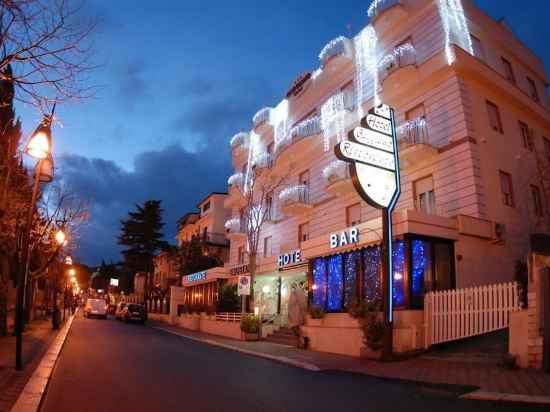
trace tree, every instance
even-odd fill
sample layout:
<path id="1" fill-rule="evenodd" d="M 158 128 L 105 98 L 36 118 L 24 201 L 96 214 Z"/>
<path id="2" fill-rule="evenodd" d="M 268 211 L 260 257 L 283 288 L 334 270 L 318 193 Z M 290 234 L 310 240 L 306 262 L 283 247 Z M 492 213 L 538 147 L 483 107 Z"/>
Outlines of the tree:
<path id="1" fill-rule="evenodd" d="M 46 113 L 49 105 L 90 96 L 94 89 L 86 85 L 84 76 L 94 68 L 89 62 L 93 50 L 91 46 L 91 35 L 96 25 L 94 21 L 86 21 L 80 13 L 83 3 L 78 4 L 64 0 L 0 0 L 0 70 L 3 74 L 2 79 L 12 82 L 17 90 L 16 100 L 35 107 Z M 14 72 L 5 70 L 10 66 Z"/>
<path id="2" fill-rule="evenodd" d="M 150 289 L 150 279 L 153 268 L 153 258 L 158 251 L 169 246 L 163 239 L 162 229 L 164 225 L 162 218 L 163 211 L 160 200 L 146 200 L 143 205 L 136 205 L 136 211 L 128 213 L 128 219 L 121 221 L 121 233 L 118 239 L 118 244 L 122 245 L 127 247 L 122 252 L 125 262 L 125 266 L 134 273 L 141 271 L 146 273 L 145 297 Z"/>
<path id="3" fill-rule="evenodd" d="M 177 259 L 180 276 L 184 276 L 189 274 L 198 272 L 222 265 L 223 263 L 219 257 L 208 253 L 208 252 L 199 236 L 193 236 L 189 242 L 183 242 L 177 253 Z"/>

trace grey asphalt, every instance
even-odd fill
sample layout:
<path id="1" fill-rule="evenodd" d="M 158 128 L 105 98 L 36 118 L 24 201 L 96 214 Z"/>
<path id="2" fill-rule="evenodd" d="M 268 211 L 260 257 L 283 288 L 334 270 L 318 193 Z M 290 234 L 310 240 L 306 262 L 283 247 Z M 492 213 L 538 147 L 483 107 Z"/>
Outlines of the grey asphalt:
<path id="1" fill-rule="evenodd" d="M 331 412 L 354 411 L 418 411 L 435 410 L 447 412 L 462 411 L 548 411 L 547 407 L 461 400 L 457 397 L 465 389 L 456 387 L 428 386 L 404 382 L 390 381 L 342 372 L 312 372 L 192 341 L 153 328 L 107 320 L 85 319 L 80 317 L 75 320 L 55 369 L 40 411 L 53 412 L 75 411 L 79 412 L 140 411 L 270 411 Z"/>

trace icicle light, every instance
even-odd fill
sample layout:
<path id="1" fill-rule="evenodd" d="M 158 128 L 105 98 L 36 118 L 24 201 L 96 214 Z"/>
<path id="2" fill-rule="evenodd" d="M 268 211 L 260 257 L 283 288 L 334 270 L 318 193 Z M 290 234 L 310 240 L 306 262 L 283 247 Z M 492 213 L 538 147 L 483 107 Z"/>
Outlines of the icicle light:
<path id="1" fill-rule="evenodd" d="M 442 22 L 445 35 L 445 52 L 448 64 L 453 64 L 456 59 L 456 57 L 452 48 L 452 44 L 457 44 L 471 54 L 474 55 L 473 47 L 467 21 L 461 0 L 438 0 L 438 6 L 440 15 Z"/>
<path id="2" fill-rule="evenodd" d="M 356 94 L 356 102 L 358 117 L 361 118 L 365 115 L 362 105 L 365 101 L 369 99 L 371 95 L 375 96 L 375 102 L 379 100 L 377 96 L 378 85 L 377 56 L 376 50 L 377 44 L 377 38 L 376 33 L 371 24 L 359 33 L 355 40 L 355 62 L 356 72 L 355 76 Z"/>
<path id="3" fill-rule="evenodd" d="M 349 91 L 342 91 L 330 97 L 321 107 L 321 127 L 323 131 L 324 143 L 324 151 L 327 152 L 330 150 L 330 137 L 335 134 L 338 142 L 339 142 L 345 139 L 345 110 L 353 108 L 353 94 Z"/>

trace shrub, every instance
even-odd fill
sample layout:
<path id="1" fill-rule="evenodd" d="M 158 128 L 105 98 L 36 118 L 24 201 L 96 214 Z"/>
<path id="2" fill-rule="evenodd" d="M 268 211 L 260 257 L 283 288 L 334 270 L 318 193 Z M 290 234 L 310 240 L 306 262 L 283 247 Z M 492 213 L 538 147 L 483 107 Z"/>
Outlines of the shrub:
<path id="1" fill-rule="evenodd" d="M 312 305 L 309 309 L 309 314 L 312 319 L 321 319 L 325 316 L 325 312 L 323 308 L 317 305 Z"/>
<path id="2" fill-rule="evenodd" d="M 379 312 L 381 309 L 381 304 L 379 300 L 373 300 L 368 302 L 360 301 L 356 301 L 348 307 L 348 312 L 353 318 L 358 319 L 362 319 L 366 317 L 371 313 L 375 312 Z"/>
<path id="3" fill-rule="evenodd" d="M 224 284 L 218 288 L 218 294 L 219 298 L 217 306 L 217 312 L 238 312 L 240 309 L 240 299 L 237 293 L 237 285 Z"/>
<path id="4" fill-rule="evenodd" d="M 241 318 L 240 328 L 242 332 L 247 333 L 258 333 L 260 328 L 259 317 L 252 315 L 246 315 Z"/>
<path id="5" fill-rule="evenodd" d="M 385 330 L 385 326 L 383 322 L 379 319 L 377 315 L 373 314 L 370 314 L 362 320 L 361 324 L 364 337 L 364 344 L 374 351 L 381 349 L 383 345 L 382 342 Z"/>

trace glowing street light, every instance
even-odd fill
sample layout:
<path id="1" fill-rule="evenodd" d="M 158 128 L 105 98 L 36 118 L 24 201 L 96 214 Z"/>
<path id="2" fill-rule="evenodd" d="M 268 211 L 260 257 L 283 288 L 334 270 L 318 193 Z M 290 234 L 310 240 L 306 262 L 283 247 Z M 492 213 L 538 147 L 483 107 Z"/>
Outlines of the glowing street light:
<path id="1" fill-rule="evenodd" d="M 61 229 L 57 231 L 55 235 L 56 242 L 61 246 L 65 245 L 66 240 L 66 236 L 63 230 L 62 231 Z"/>
<path id="2" fill-rule="evenodd" d="M 51 133 L 50 126 L 48 125 L 41 124 L 34 133 L 27 145 L 26 149 L 26 153 L 33 157 L 37 159 L 43 159 L 47 158 L 50 153 L 51 147 Z"/>

